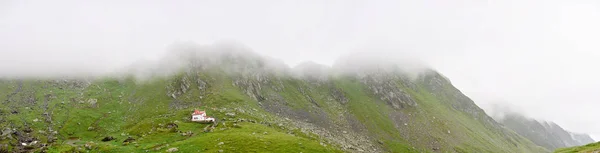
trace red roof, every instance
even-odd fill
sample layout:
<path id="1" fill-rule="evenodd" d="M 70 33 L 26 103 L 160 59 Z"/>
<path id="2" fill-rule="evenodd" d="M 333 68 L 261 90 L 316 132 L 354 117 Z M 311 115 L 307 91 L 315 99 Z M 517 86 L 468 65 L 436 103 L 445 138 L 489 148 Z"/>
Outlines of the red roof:
<path id="1" fill-rule="evenodd" d="M 205 111 L 203 111 L 195 110 L 193 114 L 191 115 L 201 115 L 205 114 Z"/>

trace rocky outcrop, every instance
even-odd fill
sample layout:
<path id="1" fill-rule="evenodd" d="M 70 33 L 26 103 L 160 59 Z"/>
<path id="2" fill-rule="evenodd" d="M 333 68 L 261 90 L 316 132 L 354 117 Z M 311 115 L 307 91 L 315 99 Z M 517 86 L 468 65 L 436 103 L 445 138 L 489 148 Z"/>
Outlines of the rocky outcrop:
<path id="1" fill-rule="evenodd" d="M 265 96 L 263 96 L 261 92 L 262 90 L 262 85 L 260 84 L 267 83 L 268 83 L 268 78 L 264 77 L 261 75 L 256 75 L 253 77 L 257 79 L 255 79 L 244 77 L 238 77 L 233 81 L 233 85 L 238 87 L 243 90 L 244 93 L 255 100 L 260 102 L 266 100 Z"/>
<path id="2" fill-rule="evenodd" d="M 189 76 L 185 75 L 181 76 L 181 79 L 177 79 L 171 82 L 170 83 L 166 88 L 167 92 L 166 91 L 167 95 L 168 96 L 174 99 L 178 99 L 176 98 L 183 94 L 184 94 L 188 91 L 189 91 L 192 84 L 192 81 Z"/>
<path id="3" fill-rule="evenodd" d="M 398 81 L 393 76 L 387 75 L 378 74 L 374 74 L 362 78 L 361 82 L 375 95 L 385 102 L 393 108 L 398 109 L 417 106 L 416 101 L 412 98 L 410 94 L 406 92 L 396 83 Z"/>
<path id="4" fill-rule="evenodd" d="M 331 98 L 332 96 L 334 100 L 342 104 L 346 104 L 348 102 L 348 98 L 346 98 L 346 94 L 341 90 L 335 87 L 334 88 L 332 84 L 330 90 L 331 91 L 330 96 L 331 94 Z"/>

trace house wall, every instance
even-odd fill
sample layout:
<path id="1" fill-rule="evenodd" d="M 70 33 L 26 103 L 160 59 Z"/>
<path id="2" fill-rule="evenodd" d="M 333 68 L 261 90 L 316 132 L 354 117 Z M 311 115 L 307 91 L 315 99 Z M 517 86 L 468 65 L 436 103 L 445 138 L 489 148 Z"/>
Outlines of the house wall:
<path id="1" fill-rule="evenodd" d="M 193 116 L 192 117 L 192 121 L 204 120 L 206 118 L 204 116 L 200 115 L 195 115 Z"/>

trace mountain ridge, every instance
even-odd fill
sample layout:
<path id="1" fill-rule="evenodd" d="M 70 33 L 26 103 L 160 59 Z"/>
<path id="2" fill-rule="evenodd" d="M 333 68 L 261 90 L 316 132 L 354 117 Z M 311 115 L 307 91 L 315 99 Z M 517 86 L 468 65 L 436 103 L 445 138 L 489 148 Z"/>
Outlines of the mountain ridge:
<path id="1" fill-rule="evenodd" d="M 596 141 L 587 134 L 569 132 L 557 124 L 553 122 L 538 120 L 526 117 L 521 114 L 514 112 L 507 112 L 501 117 L 497 117 L 498 122 L 502 123 L 502 124 L 523 136 L 529 139 L 533 142 L 550 150 L 554 150 L 560 148 L 570 147 L 583 145 L 594 142 Z"/>
<path id="2" fill-rule="evenodd" d="M 314 65 L 297 69 L 287 67 L 276 60 L 271 60 L 255 54 L 242 47 L 219 44 L 211 46 L 176 46 L 175 54 L 160 61 L 157 68 L 129 70 L 127 75 L 118 77 L 110 76 L 89 81 L 73 80 L 0 80 L 0 97 L 7 97 L 0 109 L 0 128 L 3 129 L 0 141 L 11 145 L 3 147 L 15 152 L 42 151 L 58 152 L 67 151 L 111 151 L 124 152 L 165 151 L 172 148 L 182 151 L 231 152 L 250 151 L 283 152 L 512 152 L 549 152 L 497 123 L 471 100 L 451 84 L 448 78 L 431 69 L 425 69 L 421 71 L 403 70 L 394 63 L 370 65 L 359 69 L 350 64 L 337 64 L 334 69 L 342 67 L 342 72 Z M 206 125 L 189 122 L 189 115 L 193 109 L 202 109 L 218 120 L 218 124 Z M 321 73 L 297 75 L 303 70 L 309 72 L 325 70 Z M 378 57 L 365 60 L 377 63 Z M 117 140 L 100 141 L 110 137 Z"/>

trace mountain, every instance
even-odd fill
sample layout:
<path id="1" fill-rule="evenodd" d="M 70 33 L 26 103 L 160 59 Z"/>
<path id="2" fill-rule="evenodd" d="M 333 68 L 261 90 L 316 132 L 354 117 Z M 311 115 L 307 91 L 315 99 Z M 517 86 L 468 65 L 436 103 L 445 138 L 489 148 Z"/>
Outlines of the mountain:
<path id="1" fill-rule="evenodd" d="M 590 135 L 586 134 L 575 133 L 571 133 L 571 135 L 576 144 L 581 145 L 590 143 L 595 142 L 597 141 L 593 139 Z"/>
<path id="2" fill-rule="evenodd" d="M 554 150 L 558 148 L 570 147 L 574 146 L 583 145 L 590 143 L 595 142 L 589 135 L 585 134 L 580 134 L 569 132 L 565 130 L 557 124 L 552 122 L 540 121 L 533 119 L 528 118 L 522 115 L 515 113 L 506 113 L 503 117 L 498 119 L 498 121 L 519 134 L 527 138 L 536 144 L 546 148 L 549 150 Z"/>
<path id="3" fill-rule="evenodd" d="M 291 69 L 280 61 L 260 56 L 247 48 L 228 44 L 218 44 L 208 46 L 186 45 L 175 46 L 169 55 L 153 64 L 139 63 L 122 71 L 123 75 L 119 75 L 82 79 L 25 79 L 5 78 L 0 81 L 0 130 L 0 150 L 15 152 L 45 151 L 50 152 L 144 152 L 148 151 L 211 152 L 544 152 L 548 151 L 493 120 L 469 98 L 452 85 L 448 78 L 431 69 L 395 65 L 394 60 L 386 61 L 371 57 L 356 63 L 363 56 L 351 56 L 340 59 L 332 68 L 309 62 Z M 195 109 L 203 110 L 218 121 L 214 124 L 205 124 L 190 122 L 191 114 Z"/>

